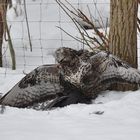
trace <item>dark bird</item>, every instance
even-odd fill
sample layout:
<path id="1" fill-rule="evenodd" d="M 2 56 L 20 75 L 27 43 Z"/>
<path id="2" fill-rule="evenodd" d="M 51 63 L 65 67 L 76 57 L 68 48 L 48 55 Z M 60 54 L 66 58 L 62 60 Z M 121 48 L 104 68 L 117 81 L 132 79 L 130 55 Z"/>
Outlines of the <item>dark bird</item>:
<path id="1" fill-rule="evenodd" d="M 140 84 L 140 71 L 134 68 L 133 68 L 127 63 L 123 61 L 117 57 L 105 51 L 97 50 L 90 52 L 87 50 L 79 50 L 79 51 L 69 48 L 63 47 L 56 50 L 55 55 L 57 61 L 61 66 L 61 71 L 63 71 L 63 74 L 64 80 L 69 82 L 74 85 L 78 88 L 81 89 L 85 96 L 93 96 L 94 99 L 100 92 L 105 90 L 115 83 L 125 83 Z"/>
<path id="2" fill-rule="evenodd" d="M 55 56 L 60 66 L 52 65 L 44 65 L 37 68 L 32 71 L 28 74 L 20 81 L 7 93 L 0 99 L 0 104 L 5 105 L 22 108 L 33 108 L 39 110 L 45 110 L 50 109 L 53 107 L 63 107 L 67 105 L 79 103 L 84 103 L 89 104 L 93 98 L 96 98 L 98 94 L 102 91 L 106 90 L 111 85 L 115 83 L 127 83 L 140 84 L 140 71 L 128 65 L 128 64 L 117 57 L 107 52 L 99 50 L 95 50 L 94 52 L 90 52 L 87 50 L 79 50 L 79 51 L 69 48 L 62 47 L 55 51 Z"/>
<path id="3" fill-rule="evenodd" d="M 57 92 L 61 92 L 62 91 L 59 80 L 59 71 L 56 66 L 52 66 L 44 65 L 33 70 L 33 71 L 28 74 L 20 81 L 7 93 L 0 99 L 1 104 L 6 105 L 18 107 L 26 107 L 34 104 L 35 103 L 43 101 L 41 100 L 51 99 L 55 98 Z"/>
<path id="4" fill-rule="evenodd" d="M 70 104 L 83 103 L 90 103 L 91 99 L 86 98 L 85 99 L 83 94 L 81 94 L 81 91 L 69 83 L 70 82 L 65 82 L 63 79 L 63 75 L 60 73 L 60 69 L 55 65 L 44 65 L 35 69 L 28 74 L 20 81 L 7 93 L 0 99 L 0 104 L 3 105 L 21 108 L 25 108 L 25 107 L 29 108 L 33 108 L 37 110 L 45 110 L 50 109 L 53 107 L 62 107 Z"/>

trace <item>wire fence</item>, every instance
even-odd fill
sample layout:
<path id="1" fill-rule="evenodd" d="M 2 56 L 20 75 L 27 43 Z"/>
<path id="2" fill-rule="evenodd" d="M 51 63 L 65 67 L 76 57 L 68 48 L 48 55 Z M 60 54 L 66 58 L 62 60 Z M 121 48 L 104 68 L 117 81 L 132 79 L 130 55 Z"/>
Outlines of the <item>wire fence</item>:
<path id="1" fill-rule="evenodd" d="M 85 46 L 81 43 L 76 41 L 69 36 L 64 33 L 61 29 L 57 28 L 57 26 L 62 28 L 70 34 L 74 36 L 79 36 L 79 33 L 73 23 L 54 0 L 29 0 L 25 3 L 21 1 L 20 5 L 15 3 L 12 8 L 8 10 L 7 17 L 8 24 L 10 28 L 10 30 L 12 41 L 16 55 L 16 64 L 17 70 L 12 72 L 11 67 L 11 59 L 10 55 L 7 41 L 4 40 L 3 47 L 3 60 L 4 68 L 0 69 L 0 76 L 6 76 L 9 74 L 18 74 L 23 72 L 28 72 L 33 69 L 40 65 L 47 64 L 51 64 L 55 63 L 54 55 L 54 51 L 58 48 L 63 46 L 66 47 L 71 47 L 77 49 L 83 48 Z M 108 20 L 109 16 L 109 9 L 110 5 L 109 0 L 68 0 L 73 6 L 82 10 L 88 16 L 92 16 L 95 21 L 101 20 L 99 19 L 99 12 L 105 25 Z M 27 24 L 26 17 L 28 20 L 28 26 L 27 28 Z M 26 9 L 27 14 L 28 15 L 24 14 Z M 32 52 L 30 48 L 32 44 Z M 31 43 L 29 37 L 30 33 Z M 29 26 L 29 35 L 28 32 L 28 28 Z M 137 51 L 140 51 L 139 47 Z"/>

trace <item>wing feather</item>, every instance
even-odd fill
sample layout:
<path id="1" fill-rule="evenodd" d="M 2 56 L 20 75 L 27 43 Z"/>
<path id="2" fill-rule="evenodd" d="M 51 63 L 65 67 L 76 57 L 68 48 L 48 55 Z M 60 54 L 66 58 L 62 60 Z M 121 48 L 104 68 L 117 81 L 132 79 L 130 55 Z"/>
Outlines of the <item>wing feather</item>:
<path id="1" fill-rule="evenodd" d="M 18 83 L 6 94 L 0 99 L 1 104 L 6 105 L 17 107 L 26 107 L 33 104 L 37 102 L 41 102 L 43 100 L 48 100 L 55 97 L 57 92 L 61 92 L 62 88 L 60 85 L 59 76 L 59 72 L 56 66 L 52 65 L 53 66 L 43 65 L 33 70 L 33 71 L 28 74 Z"/>
<path id="2" fill-rule="evenodd" d="M 102 82 L 102 83 L 109 82 L 111 83 L 109 84 L 118 83 L 125 83 L 123 82 L 127 83 L 140 84 L 140 71 L 137 69 L 133 68 L 127 63 L 123 61 L 115 56 L 111 54 L 108 55 L 106 52 L 102 52 L 98 57 L 100 56 L 101 58 L 105 60 L 104 62 L 99 65 L 99 70 L 101 74 L 101 78 L 100 78 Z"/>
<path id="3" fill-rule="evenodd" d="M 92 69 L 87 69 L 89 70 L 84 73 L 82 73 L 83 75 L 83 80 L 81 80 L 81 89 L 84 90 L 85 94 L 94 95 L 97 93 L 98 94 L 102 91 L 106 90 L 109 87 L 113 84 L 116 83 L 125 83 L 140 84 L 140 72 L 138 69 L 132 68 L 129 64 L 115 56 L 111 54 L 104 51 L 99 51 L 95 54 L 91 53 L 91 55 L 88 61 L 92 65 Z M 88 65 L 88 62 L 87 63 Z"/>

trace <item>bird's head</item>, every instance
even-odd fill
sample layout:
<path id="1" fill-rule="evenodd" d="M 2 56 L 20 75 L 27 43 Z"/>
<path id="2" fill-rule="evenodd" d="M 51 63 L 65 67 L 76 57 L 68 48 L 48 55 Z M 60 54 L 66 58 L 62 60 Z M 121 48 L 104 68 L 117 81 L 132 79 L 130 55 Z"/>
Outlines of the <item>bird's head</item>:
<path id="1" fill-rule="evenodd" d="M 62 47 L 58 49 L 55 51 L 55 58 L 58 63 L 62 65 L 64 64 L 67 65 L 73 61 L 77 56 L 77 51 L 73 49 L 64 47 Z"/>

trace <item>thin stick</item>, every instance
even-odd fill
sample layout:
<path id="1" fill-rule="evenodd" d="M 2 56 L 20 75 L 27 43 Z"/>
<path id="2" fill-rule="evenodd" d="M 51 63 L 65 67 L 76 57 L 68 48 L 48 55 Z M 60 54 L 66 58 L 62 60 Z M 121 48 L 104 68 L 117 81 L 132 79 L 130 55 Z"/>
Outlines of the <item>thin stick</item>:
<path id="1" fill-rule="evenodd" d="M 5 26 L 8 37 L 9 48 L 11 56 L 12 62 L 12 70 L 15 70 L 16 68 L 16 61 L 14 47 L 13 46 L 11 37 L 10 32 L 8 28 L 7 22 L 5 19 Z"/>
<path id="2" fill-rule="evenodd" d="M 55 26 L 58 28 L 68 35 L 69 36 L 75 40 L 79 41 L 79 42 L 83 43 L 81 40 L 80 38 L 73 37 L 72 35 L 67 32 L 62 28 L 58 26 Z M 88 44 L 86 44 L 84 43 L 86 45 Z"/>
<path id="3" fill-rule="evenodd" d="M 60 2 L 60 0 L 56 0 L 56 1 L 62 9 L 70 18 L 72 20 L 76 27 L 76 26 L 80 34 L 81 34 L 82 37 L 83 37 L 81 30 L 79 28 L 76 22 L 76 20 L 74 18 L 71 17 L 71 15 L 66 11 L 66 9 L 70 11 L 69 9 L 67 9 L 67 7 L 63 3 Z M 83 38 L 83 40 L 86 38 Z M 89 44 L 87 44 L 89 46 Z M 61 4 L 63 4 L 61 5 Z M 63 6 L 65 6 L 63 7 Z M 63 6 L 62 5 L 63 5 Z M 65 9 L 66 8 L 66 9 Z M 86 42 L 87 43 L 87 42 Z"/>
<path id="4" fill-rule="evenodd" d="M 103 47 L 106 46 L 108 46 L 108 42 L 109 42 L 105 35 L 102 34 L 104 33 L 102 33 L 97 29 L 92 21 L 91 21 L 92 19 L 92 17 L 90 21 L 89 18 L 79 9 L 77 10 L 73 5 L 66 0 L 64 1 L 73 9 L 71 10 L 62 2 L 60 1 L 62 0 L 56 0 L 56 1 L 62 9 L 70 18 L 73 22 L 81 35 L 82 39 L 84 42 L 84 44 L 88 45 L 92 50 L 91 44 L 90 46 L 89 42 L 93 44 L 94 45 L 95 45 L 94 41 L 99 45 Z M 101 40 L 104 43 L 100 43 L 97 38 L 93 37 L 95 38 L 90 37 L 86 30 L 76 19 L 71 16 L 73 15 L 81 19 L 86 23 L 91 26 L 97 35 Z M 71 35 L 70 35 L 71 37 L 77 40 L 78 41 L 80 40 L 76 38 Z M 65 34 L 66 32 L 69 36 L 69 34 L 65 31 Z M 91 12 L 90 15 L 91 17 Z M 90 10 L 89 11 L 90 13 Z M 99 14 L 99 11 L 98 12 Z M 102 22 L 103 24 L 103 21 Z M 88 38 L 85 38 L 86 37 Z"/>
<path id="5" fill-rule="evenodd" d="M 32 46 L 31 39 L 29 26 L 27 13 L 26 2 L 26 0 L 24 0 L 24 4 L 25 16 L 27 28 L 28 38 L 29 38 L 30 50 L 32 53 Z"/>
<path id="6" fill-rule="evenodd" d="M 98 14 L 101 21 L 102 25 L 100 24 L 101 25 L 101 27 L 104 27 L 104 23 L 103 23 L 103 20 L 101 15 L 96 5 L 95 5 L 95 8 L 96 8 Z M 100 22 L 99 22 L 100 23 Z"/>

